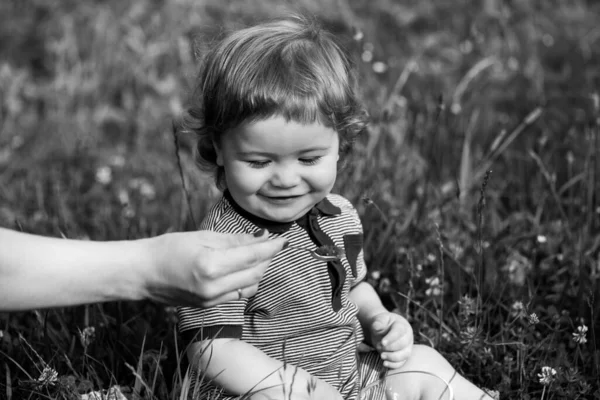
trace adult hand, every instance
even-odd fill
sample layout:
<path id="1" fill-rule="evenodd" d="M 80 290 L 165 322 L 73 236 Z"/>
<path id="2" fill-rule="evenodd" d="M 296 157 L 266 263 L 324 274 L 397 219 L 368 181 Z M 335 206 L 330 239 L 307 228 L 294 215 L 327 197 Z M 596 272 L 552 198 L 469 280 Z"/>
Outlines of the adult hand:
<path id="1" fill-rule="evenodd" d="M 379 353 L 384 362 L 384 366 L 391 369 L 400 368 L 410 356 L 414 342 L 413 332 L 412 328 L 406 319 L 400 315 L 395 313 L 386 311 L 375 315 L 371 321 L 370 327 L 372 344 Z"/>
<path id="2" fill-rule="evenodd" d="M 284 238 L 269 239 L 268 232 L 263 230 L 251 235 L 233 235 L 206 231 L 171 233 L 154 238 L 149 242 L 152 256 L 155 261 L 155 272 L 149 275 L 146 285 L 146 297 L 156 301 L 171 304 L 206 308 L 225 302 L 251 296 L 256 292 L 260 280 L 271 260 L 288 243 Z"/>

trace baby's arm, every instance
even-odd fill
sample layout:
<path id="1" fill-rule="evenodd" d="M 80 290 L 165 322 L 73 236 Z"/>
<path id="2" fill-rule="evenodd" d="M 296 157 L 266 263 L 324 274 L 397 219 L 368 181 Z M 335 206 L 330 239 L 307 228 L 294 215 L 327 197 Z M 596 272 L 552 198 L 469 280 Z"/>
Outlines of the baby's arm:
<path id="1" fill-rule="evenodd" d="M 406 319 L 398 314 L 386 310 L 377 294 L 372 286 L 365 282 L 361 282 L 353 287 L 350 293 L 350 300 L 356 304 L 358 308 L 358 318 L 365 334 L 366 339 L 380 354 L 386 368 L 398 368 L 404 363 L 411 353 L 413 345 L 413 335 L 412 328 Z"/>
<path id="2" fill-rule="evenodd" d="M 379 297 L 372 286 L 368 283 L 363 281 L 354 286 L 351 290 L 349 296 L 350 300 L 358 307 L 358 314 L 357 316 L 363 329 L 367 342 L 373 345 L 374 344 L 370 336 L 370 328 L 372 320 L 376 315 L 387 312 L 387 310 L 383 305 Z"/>
<path id="3" fill-rule="evenodd" d="M 332 400 L 342 399 L 341 395 L 330 385 L 324 381 L 314 377 L 304 370 L 287 364 L 284 370 L 284 363 L 270 357 L 254 346 L 238 339 L 214 339 L 192 344 L 188 351 L 188 358 L 198 365 L 205 377 L 224 389 L 231 395 L 241 395 L 251 392 L 258 392 L 252 399 L 260 399 L 279 398 L 285 393 L 285 398 L 298 399 Z M 312 387 L 312 394 L 308 395 L 308 387 Z"/>

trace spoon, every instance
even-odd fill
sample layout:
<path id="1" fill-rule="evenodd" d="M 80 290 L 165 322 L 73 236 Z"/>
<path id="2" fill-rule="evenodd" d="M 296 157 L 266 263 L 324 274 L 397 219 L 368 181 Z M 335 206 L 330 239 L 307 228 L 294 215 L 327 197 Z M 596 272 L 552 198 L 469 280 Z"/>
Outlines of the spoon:
<path id="1" fill-rule="evenodd" d="M 312 250 L 304 247 L 288 246 L 288 248 L 293 249 L 305 251 L 309 252 L 312 257 L 317 260 L 322 261 L 329 261 L 340 260 L 345 254 L 344 250 L 338 246 L 334 246 L 324 245 Z"/>

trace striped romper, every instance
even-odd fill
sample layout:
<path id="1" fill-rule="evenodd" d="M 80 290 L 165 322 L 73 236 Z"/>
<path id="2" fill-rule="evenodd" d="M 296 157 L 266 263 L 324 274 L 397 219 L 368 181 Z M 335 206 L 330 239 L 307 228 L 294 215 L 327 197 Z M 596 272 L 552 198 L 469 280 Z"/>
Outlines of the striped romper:
<path id="1" fill-rule="evenodd" d="M 350 202 L 341 196 L 330 194 L 300 219 L 287 223 L 269 221 L 250 214 L 235 203 L 230 194 L 226 191 L 220 201 L 214 206 L 201 224 L 200 229 L 228 233 L 252 233 L 264 227 L 273 235 L 288 238 L 290 246 L 276 255 L 267 269 L 255 295 L 248 299 L 233 301 L 208 309 L 178 307 L 179 327 L 182 337 L 186 343 L 204 338 L 236 338 L 253 345 L 269 356 L 305 370 L 335 387 L 346 400 L 356 400 L 360 389 L 380 378 L 386 372 L 377 352 L 357 353 L 357 347 L 364 337 L 357 316 L 358 309 L 348 298 L 350 289 L 365 278 L 366 270 L 362 250 L 362 227 L 358 214 Z M 328 262 L 316 260 L 307 252 L 291 248 L 298 247 L 313 249 L 319 246 L 333 244 L 344 249 L 345 255 L 341 261 Z M 204 379 L 195 390 L 197 399 L 233 399 Z M 194 378 L 198 372 L 193 371 L 191 394 L 194 389 Z M 382 394 L 368 398 L 380 398 Z"/>

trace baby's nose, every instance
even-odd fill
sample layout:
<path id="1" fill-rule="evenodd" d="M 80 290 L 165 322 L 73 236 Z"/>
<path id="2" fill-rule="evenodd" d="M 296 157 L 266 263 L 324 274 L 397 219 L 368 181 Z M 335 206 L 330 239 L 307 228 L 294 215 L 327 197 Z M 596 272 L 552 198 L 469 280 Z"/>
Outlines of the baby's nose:
<path id="1" fill-rule="evenodd" d="M 288 188 L 296 186 L 299 184 L 301 179 L 299 174 L 293 166 L 281 166 L 275 170 L 270 183 L 274 186 L 282 188 Z"/>

